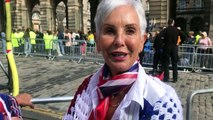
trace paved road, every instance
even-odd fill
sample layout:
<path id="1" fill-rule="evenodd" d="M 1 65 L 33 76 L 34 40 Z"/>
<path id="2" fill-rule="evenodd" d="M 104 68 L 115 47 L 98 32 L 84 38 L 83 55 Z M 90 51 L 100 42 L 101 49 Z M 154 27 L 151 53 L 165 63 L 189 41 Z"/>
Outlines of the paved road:
<path id="1" fill-rule="evenodd" d="M 42 98 L 64 96 L 73 96 L 77 88 L 84 78 L 97 70 L 101 66 L 92 62 L 85 62 L 85 64 L 79 64 L 75 62 L 67 60 L 56 60 L 52 61 L 47 59 L 43 57 L 31 57 L 25 58 L 20 56 L 16 56 L 15 58 L 20 80 L 20 91 L 30 93 L 35 98 Z M 213 76 L 212 72 L 203 72 L 199 73 L 185 72 L 179 71 L 179 79 L 177 83 L 168 82 L 169 84 L 175 88 L 182 102 L 184 110 L 184 114 L 185 116 L 186 102 L 187 96 L 191 91 L 201 89 L 207 89 L 213 87 Z M 193 120 L 213 120 L 213 94 L 206 94 L 204 95 L 200 95 L 195 97 L 193 105 Z M 28 108 L 24 108 L 23 114 L 30 117 L 35 116 L 31 111 L 38 113 L 43 113 L 53 117 L 56 119 L 60 119 L 66 111 L 69 105 L 69 101 L 68 103 L 63 102 L 63 103 L 40 104 L 36 104 L 35 109 L 36 110 L 32 110 Z M 0 79 L 1 77 L 0 83 L 5 83 L 6 79 L 2 71 L 0 71 Z M 54 118 L 46 118 L 36 118 L 39 120 L 50 119 Z M 5 61 L 4 56 L 1 60 L 5 63 L 6 59 Z M 5 67 L 8 65 L 4 63 Z"/>

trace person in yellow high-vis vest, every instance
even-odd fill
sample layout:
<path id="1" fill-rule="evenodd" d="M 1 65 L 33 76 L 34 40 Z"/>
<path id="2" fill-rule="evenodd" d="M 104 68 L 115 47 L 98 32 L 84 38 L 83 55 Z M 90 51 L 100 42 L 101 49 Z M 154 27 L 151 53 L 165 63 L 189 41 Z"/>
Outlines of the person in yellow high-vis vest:
<path id="1" fill-rule="evenodd" d="M 24 40 L 23 35 L 24 37 L 24 31 L 22 31 L 22 29 L 17 30 L 20 32 L 18 32 L 19 44 L 20 52 L 22 52 L 23 54 L 24 50 Z"/>
<path id="2" fill-rule="evenodd" d="M 11 34 L 11 40 L 14 53 L 17 53 L 18 51 L 19 46 L 18 35 L 17 30 L 13 29 L 13 32 Z"/>
<path id="3" fill-rule="evenodd" d="M 36 37 L 36 35 L 34 31 L 32 29 L 29 33 L 30 37 L 31 51 L 31 53 L 34 53 L 35 51 Z"/>
<path id="4" fill-rule="evenodd" d="M 48 56 L 46 57 L 51 58 L 52 47 L 53 37 L 52 32 L 51 31 L 47 31 L 47 34 L 44 34 L 44 37 L 43 37 L 45 45 L 45 49 L 48 55 Z"/>

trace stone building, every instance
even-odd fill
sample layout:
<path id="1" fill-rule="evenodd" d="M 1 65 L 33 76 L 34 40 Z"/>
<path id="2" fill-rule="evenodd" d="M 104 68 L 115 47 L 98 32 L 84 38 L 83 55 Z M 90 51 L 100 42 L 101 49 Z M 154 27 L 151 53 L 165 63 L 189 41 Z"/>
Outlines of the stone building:
<path id="1" fill-rule="evenodd" d="M 12 0 L 11 3 L 12 24 L 13 28 L 17 28 L 16 29 L 20 28 L 25 27 L 25 28 L 30 27 L 34 29 L 43 30 L 52 30 L 68 28 L 72 31 L 77 31 L 79 30 L 87 32 L 90 28 L 90 18 L 90 2 L 87 0 Z M 0 11 L 2 14 L 0 13 L 0 18 L 4 18 L 5 12 L 4 14 L 3 7 L 3 0 L 1 0 L 0 5 Z M 5 21 L 1 21 L 0 24 L 0 29 L 4 29 Z"/>
<path id="2" fill-rule="evenodd" d="M 212 39 L 213 41 L 213 0 L 147 0 L 148 3 L 149 1 L 149 10 L 148 19 L 150 20 L 150 24 L 156 28 L 164 26 L 167 26 L 167 20 L 170 18 L 174 18 L 176 22 L 176 26 L 180 26 L 182 30 L 187 31 L 191 30 L 195 32 L 195 33 L 199 31 L 207 31 Z"/>
<path id="3" fill-rule="evenodd" d="M 12 17 L 12 24 L 13 28 L 27 27 L 31 27 L 35 29 L 44 30 L 52 30 L 68 28 L 72 31 L 80 30 L 86 32 L 90 30 L 94 31 L 94 18 L 99 0 L 12 0 L 11 7 Z M 148 24 L 148 30 L 151 31 L 158 29 L 160 27 L 167 26 L 167 20 L 170 18 L 174 18 L 176 21 L 176 26 L 181 26 L 182 30 L 187 31 L 192 30 L 196 32 L 200 31 L 207 31 L 213 37 L 213 0 L 142 0 L 146 12 Z M 5 22 L 4 17 L 3 0 L 0 0 L 0 30 L 4 29 Z"/>

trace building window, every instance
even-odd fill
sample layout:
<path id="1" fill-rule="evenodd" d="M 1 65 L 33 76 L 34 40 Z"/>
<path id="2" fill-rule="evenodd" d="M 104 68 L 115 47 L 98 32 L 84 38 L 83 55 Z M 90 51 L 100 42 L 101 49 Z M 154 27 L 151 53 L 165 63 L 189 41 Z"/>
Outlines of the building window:
<path id="1" fill-rule="evenodd" d="M 179 9 L 185 9 L 186 7 L 186 0 L 179 0 Z"/>
<path id="2" fill-rule="evenodd" d="M 194 0 L 195 6 L 196 7 L 202 7 L 202 0 Z"/>

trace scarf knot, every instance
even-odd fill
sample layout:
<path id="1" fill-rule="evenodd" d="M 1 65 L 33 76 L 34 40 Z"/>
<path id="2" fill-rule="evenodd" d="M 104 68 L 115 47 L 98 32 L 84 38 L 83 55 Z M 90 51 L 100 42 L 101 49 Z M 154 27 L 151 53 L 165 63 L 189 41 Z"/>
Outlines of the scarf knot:
<path id="1" fill-rule="evenodd" d="M 110 101 L 110 96 L 117 94 L 123 91 L 124 89 L 129 88 L 130 88 L 137 78 L 138 74 L 138 69 L 139 63 L 137 62 L 135 62 L 131 68 L 127 71 L 123 73 L 112 77 L 110 76 L 110 72 L 109 68 L 106 64 L 104 65 L 102 74 L 99 77 L 99 81 L 97 91 L 99 99 L 99 102 L 95 109 L 95 118 L 98 120 L 104 120 L 106 116 L 109 107 Z"/>

